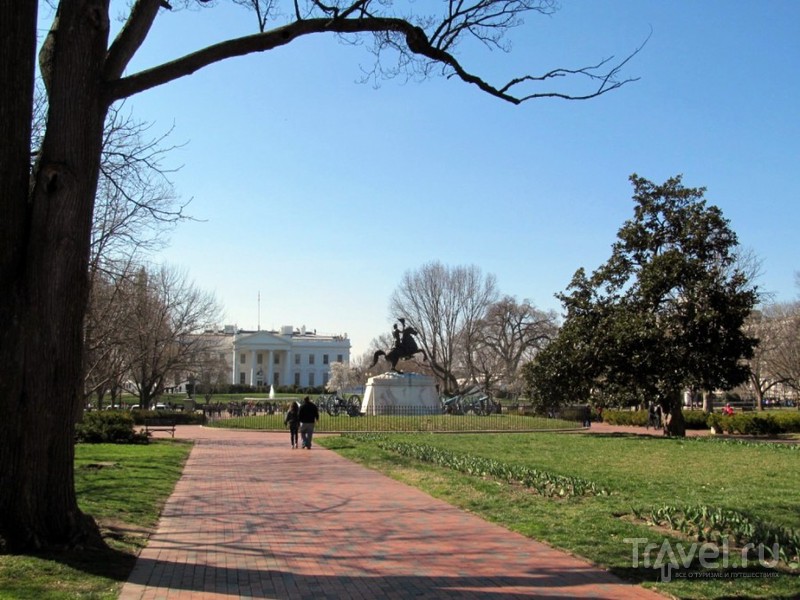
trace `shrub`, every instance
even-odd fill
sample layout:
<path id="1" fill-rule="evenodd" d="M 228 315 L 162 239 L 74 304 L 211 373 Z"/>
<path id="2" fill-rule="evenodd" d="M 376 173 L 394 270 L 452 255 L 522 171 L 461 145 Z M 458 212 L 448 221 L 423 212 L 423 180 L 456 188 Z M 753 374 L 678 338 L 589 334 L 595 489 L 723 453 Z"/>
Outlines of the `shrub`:
<path id="1" fill-rule="evenodd" d="M 800 433 L 800 411 L 787 411 L 783 410 L 770 414 L 778 424 L 782 431 L 786 433 Z"/>
<path id="2" fill-rule="evenodd" d="M 631 426 L 646 426 L 648 422 L 648 412 L 645 410 L 634 411 L 618 410 L 607 410 L 603 412 L 604 422 L 614 425 Z M 685 422 L 685 428 L 693 430 L 703 430 L 709 427 L 707 420 L 708 415 L 700 410 L 684 410 L 683 414 Z"/>
<path id="3" fill-rule="evenodd" d="M 147 441 L 147 436 L 134 430 L 134 420 L 132 415 L 122 411 L 98 411 L 85 413 L 81 422 L 76 425 L 76 441 L 84 443 L 142 443 Z"/>
<path id="4" fill-rule="evenodd" d="M 591 409 L 585 405 L 573 405 L 569 406 L 565 406 L 561 408 L 558 414 L 558 418 L 568 421 L 583 422 L 591 417 Z"/>
<path id="5" fill-rule="evenodd" d="M 139 425 L 144 425 L 146 418 L 162 418 L 167 417 L 175 420 L 176 425 L 197 424 L 205 424 L 205 416 L 201 413 L 191 412 L 155 410 L 143 410 L 137 409 L 130 412 L 134 424 Z"/>
<path id="6" fill-rule="evenodd" d="M 704 430 L 708 428 L 707 419 L 709 415 L 701 410 L 684 410 L 683 412 L 686 429 L 697 430 Z"/>
<path id="7" fill-rule="evenodd" d="M 715 413 L 710 413 L 707 418 L 707 423 L 708 427 L 718 433 L 727 432 L 725 428 L 726 424 L 723 420 L 723 416 L 719 414 Z"/>
<path id="8" fill-rule="evenodd" d="M 755 435 L 771 435 L 783 433 L 793 433 L 800 432 L 800 414 L 796 413 L 737 413 L 731 416 L 722 415 L 716 413 L 709 415 L 707 422 L 709 426 L 721 432 L 732 434 Z"/>
<path id="9" fill-rule="evenodd" d="M 733 417 L 742 422 L 741 429 L 747 435 L 772 435 L 782 432 L 780 426 L 771 415 L 749 414 L 741 414 Z"/>
<path id="10" fill-rule="evenodd" d="M 648 412 L 644 410 L 635 411 L 621 410 L 605 410 L 603 413 L 603 421 L 611 425 L 632 426 L 646 426 L 648 421 Z"/>

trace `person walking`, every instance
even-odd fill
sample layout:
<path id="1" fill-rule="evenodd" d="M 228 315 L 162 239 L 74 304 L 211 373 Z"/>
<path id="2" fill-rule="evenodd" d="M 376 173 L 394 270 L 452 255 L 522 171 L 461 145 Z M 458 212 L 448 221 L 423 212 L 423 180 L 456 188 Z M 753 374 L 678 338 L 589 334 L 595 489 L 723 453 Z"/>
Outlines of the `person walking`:
<path id="1" fill-rule="evenodd" d="M 300 406 L 297 401 L 293 401 L 285 417 L 284 423 L 289 426 L 291 447 L 294 449 L 298 447 L 298 433 L 300 424 L 299 413 Z"/>
<path id="2" fill-rule="evenodd" d="M 299 429 L 302 442 L 302 447 L 306 449 L 311 449 L 313 435 L 315 423 L 319 421 L 319 411 L 317 407 L 307 395 L 299 409 L 298 414 L 300 424 Z"/>

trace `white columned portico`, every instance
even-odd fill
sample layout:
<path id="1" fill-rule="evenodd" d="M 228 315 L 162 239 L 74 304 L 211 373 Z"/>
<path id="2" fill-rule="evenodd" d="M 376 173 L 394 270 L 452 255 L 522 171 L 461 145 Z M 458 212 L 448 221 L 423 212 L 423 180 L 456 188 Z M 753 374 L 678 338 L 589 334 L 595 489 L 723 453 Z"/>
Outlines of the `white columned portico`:
<path id="1" fill-rule="evenodd" d="M 250 378 L 249 382 L 251 386 L 255 385 L 256 358 L 256 350 L 252 349 L 250 352 Z"/>
<path id="2" fill-rule="evenodd" d="M 291 360 L 292 356 L 291 351 L 287 350 L 284 352 L 285 356 L 285 360 L 283 363 L 283 373 L 281 383 L 281 385 L 290 385 L 291 379 Z"/>

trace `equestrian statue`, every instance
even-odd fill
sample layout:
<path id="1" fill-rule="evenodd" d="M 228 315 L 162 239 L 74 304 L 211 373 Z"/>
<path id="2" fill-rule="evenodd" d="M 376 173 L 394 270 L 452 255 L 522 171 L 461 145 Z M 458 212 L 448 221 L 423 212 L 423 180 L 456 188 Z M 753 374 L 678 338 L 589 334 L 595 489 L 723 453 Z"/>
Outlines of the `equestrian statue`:
<path id="1" fill-rule="evenodd" d="M 396 322 L 393 328 L 393 332 L 394 346 L 387 352 L 379 350 L 374 353 L 374 359 L 370 368 L 376 365 L 380 356 L 384 356 L 386 360 L 390 362 L 392 371 L 400 373 L 402 372 L 397 370 L 396 366 L 399 361 L 413 358 L 416 353 L 423 353 L 423 360 L 427 360 L 424 350 L 419 348 L 413 336 L 419 333 L 417 330 L 410 326 L 406 326 L 404 318 L 399 318 L 402 327 L 398 328 Z"/>

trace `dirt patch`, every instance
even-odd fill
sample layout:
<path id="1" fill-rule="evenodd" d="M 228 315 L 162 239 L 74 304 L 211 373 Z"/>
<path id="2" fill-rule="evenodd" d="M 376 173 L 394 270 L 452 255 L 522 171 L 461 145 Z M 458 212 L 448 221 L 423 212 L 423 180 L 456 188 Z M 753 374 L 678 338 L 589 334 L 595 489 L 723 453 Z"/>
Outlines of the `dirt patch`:
<path id="1" fill-rule="evenodd" d="M 108 468 L 119 468 L 119 463 L 114 462 L 110 461 L 102 461 L 100 462 L 90 463 L 82 465 L 79 468 L 84 470 L 97 471 Z"/>

